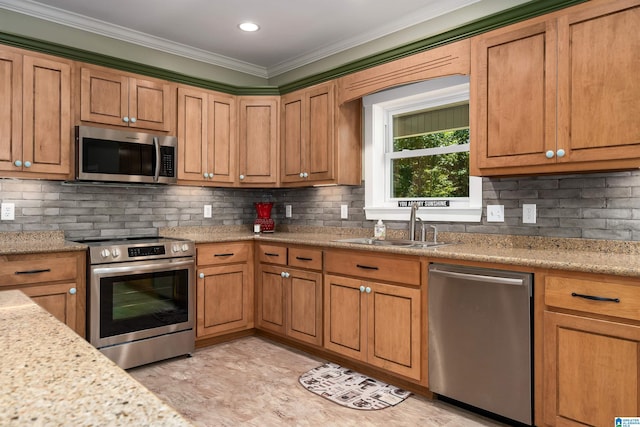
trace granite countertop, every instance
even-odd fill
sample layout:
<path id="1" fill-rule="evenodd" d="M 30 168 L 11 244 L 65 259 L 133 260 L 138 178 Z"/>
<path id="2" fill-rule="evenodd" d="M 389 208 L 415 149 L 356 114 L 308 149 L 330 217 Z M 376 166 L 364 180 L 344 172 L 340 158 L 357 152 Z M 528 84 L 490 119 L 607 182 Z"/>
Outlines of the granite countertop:
<path id="1" fill-rule="evenodd" d="M 337 248 L 365 250 L 375 252 L 423 256 L 435 261 L 460 260 L 529 267 L 640 277 L 640 242 L 612 241 L 603 240 L 494 235 L 465 233 L 439 233 L 439 241 L 455 243 L 448 245 L 423 249 L 391 246 L 375 246 L 338 242 L 337 240 L 356 237 L 371 237 L 372 229 L 351 229 L 324 227 L 302 227 L 290 226 L 281 231 L 270 233 L 253 234 L 246 225 L 241 227 L 214 227 L 210 228 L 194 227 L 170 228 L 160 230 L 163 236 L 188 238 L 198 243 L 209 243 L 248 240 L 294 244 L 301 244 Z M 401 231 L 389 238 L 406 238 Z"/>
<path id="2" fill-rule="evenodd" d="M 170 426 L 188 426 L 192 425 L 138 382 L 65 325 L 57 320 L 20 291 L 14 290 L 0 292 L 0 404 L 0 426 L 148 426 L 153 425 Z"/>
<path id="3" fill-rule="evenodd" d="M 86 245 L 74 242 L 66 241 L 62 231 L 53 231 L 51 232 L 8 232 L 0 233 L 0 255 L 23 254 L 45 253 L 75 251 L 84 251 L 87 247 Z"/>

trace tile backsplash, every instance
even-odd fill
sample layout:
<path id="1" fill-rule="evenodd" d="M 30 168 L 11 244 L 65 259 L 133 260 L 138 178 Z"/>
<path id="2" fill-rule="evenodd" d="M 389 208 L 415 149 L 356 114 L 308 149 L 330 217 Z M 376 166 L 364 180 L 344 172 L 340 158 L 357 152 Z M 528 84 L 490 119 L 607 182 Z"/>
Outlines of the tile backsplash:
<path id="1" fill-rule="evenodd" d="M 297 189 L 232 189 L 178 186 L 120 186 L 64 183 L 55 181 L 0 179 L 0 200 L 15 203 L 15 221 L 0 221 L 0 231 L 39 231 L 62 230 L 67 238 L 151 234 L 155 234 L 159 227 L 232 225 L 251 224 L 256 216 L 253 201 L 274 201 L 273 216 L 277 224 L 342 227 L 361 227 L 373 229 L 373 221 L 366 221 L 364 213 L 364 187 L 317 187 Z M 505 223 L 487 223 L 484 214 L 481 223 L 438 223 L 438 230 L 455 232 L 530 235 L 640 241 L 640 170 L 623 172 L 554 176 L 483 179 L 483 204 L 503 204 L 505 208 Z M 535 203 L 537 207 L 537 224 L 522 224 L 522 205 L 526 203 Z M 349 220 L 340 220 L 340 207 L 343 203 L 349 205 Z M 204 204 L 212 205 L 213 218 L 203 218 Z M 396 229 L 406 228 L 406 222 L 389 222 L 388 227 Z M 292 204 L 292 218 L 285 218 L 285 204 Z"/>

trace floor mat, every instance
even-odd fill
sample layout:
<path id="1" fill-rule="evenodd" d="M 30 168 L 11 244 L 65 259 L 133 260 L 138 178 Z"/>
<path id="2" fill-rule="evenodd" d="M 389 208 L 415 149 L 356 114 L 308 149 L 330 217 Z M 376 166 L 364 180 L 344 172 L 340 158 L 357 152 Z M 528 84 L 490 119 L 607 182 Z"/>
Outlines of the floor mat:
<path id="1" fill-rule="evenodd" d="M 397 405 L 406 399 L 411 393 L 402 389 L 395 387 L 332 363 L 327 363 L 302 374 L 298 380 L 302 386 L 313 393 L 346 407 L 363 410 L 377 410 Z"/>

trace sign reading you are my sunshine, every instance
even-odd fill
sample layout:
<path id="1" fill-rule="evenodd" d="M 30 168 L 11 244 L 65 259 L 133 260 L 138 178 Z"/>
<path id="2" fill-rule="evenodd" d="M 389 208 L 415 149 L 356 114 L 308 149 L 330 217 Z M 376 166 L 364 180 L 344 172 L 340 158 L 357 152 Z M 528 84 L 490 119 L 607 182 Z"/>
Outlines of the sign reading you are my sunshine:
<path id="1" fill-rule="evenodd" d="M 411 207 L 414 203 L 418 205 L 418 207 L 450 207 L 449 200 L 419 200 L 417 201 L 398 201 L 398 207 Z"/>

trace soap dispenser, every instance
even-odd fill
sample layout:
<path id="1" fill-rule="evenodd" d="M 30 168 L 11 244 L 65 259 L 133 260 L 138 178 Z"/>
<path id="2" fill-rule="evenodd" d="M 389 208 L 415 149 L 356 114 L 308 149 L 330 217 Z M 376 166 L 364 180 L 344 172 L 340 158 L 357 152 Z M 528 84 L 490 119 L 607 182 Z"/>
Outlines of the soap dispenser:
<path id="1" fill-rule="evenodd" d="M 379 240 L 384 240 L 386 236 L 386 225 L 381 221 L 383 220 L 379 219 L 374 228 L 374 238 L 378 239 Z"/>

